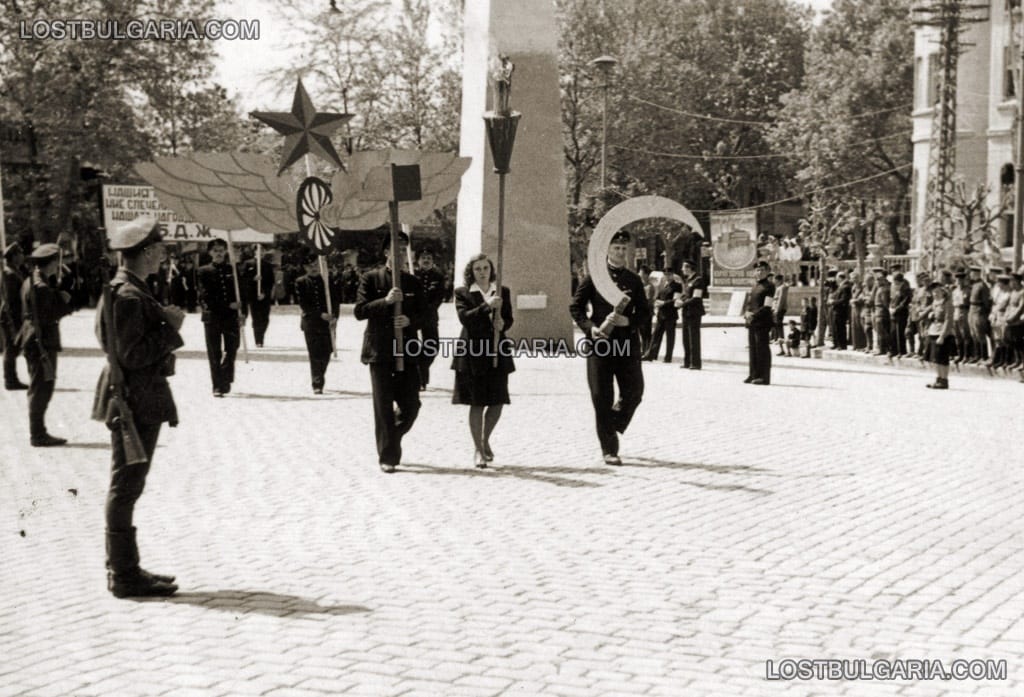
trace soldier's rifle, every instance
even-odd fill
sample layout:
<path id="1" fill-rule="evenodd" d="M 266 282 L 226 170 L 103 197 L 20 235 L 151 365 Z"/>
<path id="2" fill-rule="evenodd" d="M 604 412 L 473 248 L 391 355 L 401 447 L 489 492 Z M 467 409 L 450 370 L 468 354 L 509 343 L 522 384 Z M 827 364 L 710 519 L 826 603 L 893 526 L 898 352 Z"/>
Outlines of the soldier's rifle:
<path id="1" fill-rule="evenodd" d="M 105 349 L 108 366 L 108 381 L 109 399 L 104 420 L 107 427 L 113 432 L 120 432 L 126 465 L 137 465 L 149 462 L 144 446 L 136 428 L 133 412 L 126 399 L 123 373 L 118 358 L 118 342 L 113 313 L 114 294 L 108 271 L 105 265 L 101 265 L 102 291 L 102 319 Z"/>

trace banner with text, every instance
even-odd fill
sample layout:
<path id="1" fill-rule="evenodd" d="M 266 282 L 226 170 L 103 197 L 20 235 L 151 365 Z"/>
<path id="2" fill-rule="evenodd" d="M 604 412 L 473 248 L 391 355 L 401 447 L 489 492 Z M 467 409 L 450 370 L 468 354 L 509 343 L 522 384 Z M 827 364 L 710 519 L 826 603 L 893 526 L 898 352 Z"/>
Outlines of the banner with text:
<path id="1" fill-rule="evenodd" d="M 199 223 L 183 220 L 173 211 L 162 206 L 157 197 L 154 188 L 150 186 L 120 185 L 103 185 L 104 225 L 107 230 L 112 230 L 142 215 L 152 216 L 159 220 L 164 241 L 170 243 L 204 242 L 214 238 L 228 239 L 227 231 L 210 228 Z M 273 244 L 274 235 L 249 229 L 231 230 L 231 241 L 238 243 L 250 243 Z"/>
<path id="2" fill-rule="evenodd" d="M 718 287 L 741 287 L 750 286 L 755 279 L 752 267 L 757 258 L 757 220 L 756 211 L 716 211 L 709 214 L 712 248 L 712 285 Z"/>

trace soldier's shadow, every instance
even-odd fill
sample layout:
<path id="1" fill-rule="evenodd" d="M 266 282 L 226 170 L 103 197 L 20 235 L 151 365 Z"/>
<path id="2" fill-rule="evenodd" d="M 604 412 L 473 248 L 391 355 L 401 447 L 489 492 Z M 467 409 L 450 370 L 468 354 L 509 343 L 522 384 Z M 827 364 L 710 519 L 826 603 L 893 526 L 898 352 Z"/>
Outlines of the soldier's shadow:
<path id="1" fill-rule="evenodd" d="M 409 473 L 489 478 L 513 478 L 552 484 L 559 487 L 582 488 L 596 488 L 603 485 L 594 482 L 555 475 L 562 474 L 568 475 L 594 473 L 599 474 L 608 474 L 611 470 L 603 468 L 529 467 L 510 465 L 491 466 L 483 470 L 468 466 L 464 468 L 448 467 L 411 463 L 402 463 L 397 471 Z"/>
<path id="2" fill-rule="evenodd" d="M 322 615 L 341 616 L 371 612 L 371 609 L 360 605 L 321 605 L 315 601 L 296 596 L 262 591 L 220 590 L 210 591 L 182 592 L 168 598 L 150 599 L 143 599 L 142 603 L 157 600 L 168 603 L 189 605 L 236 614 L 258 614 L 279 617 L 299 617 L 309 615 Z"/>
<path id="3" fill-rule="evenodd" d="M 307 396 L 293 395 L 277 395 L 246 393 L 242 392 L 232 393 L 229 397 L 248 399 L 263 399 L 275 401 L 327 401 L 347 399 L 372 397 L 372 394 L 368 392 L 361 392 L 334 390 L 325 390 L 324 395 L 311 395 Z"/>
<path id="4" fill-rule="evenodd" d="M 716 474 L 737 475 L 750 474 L 754 476 L 778 476 L 763 468 L 743 465 L 730 466 L 694 463 L 673 462 L 644 457 L 623 457 L 624 467 L 659 468 L 682 470 L 700 470 Z M 740 484 L 711 484 L 699 482 L 687 481 L 683 484 L 703 489 L 719 491 L 733 491 L 749 493 L 763 496 L 774 495 L 773 491 L 751 487 Z"/>

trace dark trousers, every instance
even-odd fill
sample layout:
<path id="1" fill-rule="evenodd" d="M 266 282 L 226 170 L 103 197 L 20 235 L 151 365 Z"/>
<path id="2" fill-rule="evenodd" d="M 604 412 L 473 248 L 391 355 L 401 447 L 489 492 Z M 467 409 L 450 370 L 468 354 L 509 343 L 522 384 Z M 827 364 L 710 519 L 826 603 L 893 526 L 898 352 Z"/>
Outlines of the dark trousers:
<path id="1" fill-rule="evenodd" d="M 0 324 L 0 340 L 3 346 L 3 371 L 4 381 L 6 385 L 10 385 L 19 382 L 16 367 L 16 359 L 21 354 L 20 346 L 14 341 L 17 331 Z"/>
<path id="2" fill-rule="evenodd" d="M 331 357 L 332 351 L 331 337 L 329 333 L 310 331 L 305 331 L 304 335 L 310 362 L 310 369 L 313 388 L 323 389 L 325 382 L 325 373 Z"/>
<path id="3" fill-rule="evenodd" d="M 255 342 L 258 345 L 263 345 L 266 331 L 269 325 L 269 320 L 271 308 L 271 301 L 268 297 L 263 300 L 254 302 L 250 304 L 250 311 Z"/>
<path id="4" fill-rule="evenodd" d="M 976 309 L 972 307 L 968 316 L 968 321 L 972 342 L 975 347 L 974 357 L 984 360 L 988 358 L 988 338 L 991 332 L 991 328 L 987 317 L 983 315 L 980 309 Z"/>
<path id="5" fill-rule="evenodd" d="M 763 380 L 766 384 L 770 384 L 771 359 L 770 326 L 762 327 L 748 327 L 749 378 Z"/>
<path id="6" fill-rule="evenodd" d="M 26 357 L 30 380 L 29 387 L 27 392 L 29 412 L 30 435 L 33 439 L 47 434 L 45 423 L 45 414 L 54 392 L 55 386 L 55 380 L 45 380 L 42 361 L 36 352 L 30 352 Z M 57 351 L 49 351 L 48 354 L 53 366 L 55 375 L 57 368 Z"/>
<path id="7" fill-rule="evenodd" d="M 700 316 L 692 317 L 683 316 L 682 324 L 683 366 L 697 368 L 702 367 L 701 344 L 701 324 L 702 320 Z"/>
<path id="8" fill-rule="evenodd" d="M 373 398 L 376 442 L 380 463 L 398 465 L 401 459 L 401 437 L 411 429 L 420 408 L 419 390 L 420 386 L 418 366 L 406 360 L 403 372 L 395 372 L 393 363 L 370 363 L 370 370 Z"/>
<path id="9" fill-rule="evenodd" d="M 923 346 L 923 336 L 920 330 L 920 320 L 908 320 L 906 331 L 906 352 L 912 355 L 921 353 L 917 346 Z"/>
<path id="10" fill-rule="evenodd" d="M 966 312 L 955 317 L 953 321 L 954 335 L 957 346 L 957 354 L 960 361 L 967 361 L 973 356 L 973 350 L 971 336 Z"/>
<path id="11" fill-rule="evenodd" d="M 849 319 L 849 308 L 846 306 L 837 306 L 833 307 L 831 314 L 832 320 L 832 330 L 833 343 L 837 349 L 844 350 L 848 347 L 847 330 L 847 326 Z"/>
<path id="12" fill-rule="evenodd" d="M 851 314 L 851 333 L 852 349 L 859 350 L 864 348 L 867 342 L 862 319 L 862 311 L 855 306 Z"/>
<path id="13" fill-rule="evenodd" d="M 205 338 L 213 389 L 223 391 L 229 389 L 234 379 L 234 365 L 237 352 L 240 342 L 240 329 L 236 318 L 226 319 L 212 319 L 204 323 Z"/>
<path id="14" fill-rule="evenodd" d="M 429 384 L 430 378 L 430 368 L 435 358 L 435 353 L 439 336 L 438 321 L 427 321 L 420 329 L 421 346 L 424 347 L 418 362 L 418 367 L 421 386 L 425 387 Z M 428 341 L 433 343 L 428 345 Z"/>
<path id="15" fill-rule="evenodd" d="M 125 465 L 125 455 L 121 432 L 117 430 L 111 432 L 112 454 L 111 481 L 106 503 L 106 525 L 108 532 L 116 532 L 127 533 L 132 531 L 134 506 L 143 491 L 161 428 L 161 424 L 135 424 L 147 458 L 147 462 L 135 465 Z"/>
<path id="16" fill-rule="evenodd" d="M 899 355 L 907 354 L 907 328 L 909 317 L 908 313 L 904 312 L 896 312 L 892 313 L 892 321 L 891 325 L 892 335 L 888 354 L 892 356 Z"/>
<path id="17" fill-rule="evenodd" d="M 665 362 L 671 362 L 675 343 L 676 326 L 677 322 L 676 318 L 671 318 L 663 319 L 659 318 L 656 322 L 650 342 L 650 345 L 645 354 L 644 358 L 647 360 L 656 360 L 660 351 L 663 335 L 666 343 L 666 349 Z"/>
<path id="18" fill-rule="evenodd" d="M 619 446 L 617 433 L 624 433 L 642 399 L 644 390 L 644 380 L 641 363 L 638 359 L 630 357 L 607 357 L 589 356 L 587 360 L 588 383 L 595 412 L 596 428 L 603 454 L 617 455 Z M 619 403 L 615 404 L 615 383 L 618 383 Z"/>
<path id="19" fill-rule="evenodd" d="M 638 327 L 640 339 L 641 350 L 645 355 L 650 347 L 652 338 L 652 329 L 653 323 L 650 319 L 643 323 Z"/>

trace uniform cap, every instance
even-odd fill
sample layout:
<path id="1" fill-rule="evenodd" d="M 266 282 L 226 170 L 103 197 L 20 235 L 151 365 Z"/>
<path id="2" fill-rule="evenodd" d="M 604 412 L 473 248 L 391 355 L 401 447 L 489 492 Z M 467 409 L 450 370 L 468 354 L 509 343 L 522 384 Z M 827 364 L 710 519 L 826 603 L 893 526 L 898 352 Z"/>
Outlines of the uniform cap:
<path id="1" fill-rule="evenodd" d="M 215 238 L 210 240 L 207 244 L 207 251 L 209 251 L 215 246 L 222 246 L 227 247 L 227 242 L 224 240 L 219 238 Z"/>
<path id="2" fill-rule="evenodd" d="M 162 241 L 158 220 L 148 216 L 140 216 L 110 232 L 108 242 L 111 251 L 128 251 L 141 248 L 147 245 Z"/>
<path id="3" fill-rule="evenodd" d="M 954 272 L 954 276 L 958 278 L 963 278 L 967 276 L 967 271 L 963 269 L 958 269 Z"/>
<path id="4" fill-rule="evenodd" d="M 1005 274 L 998 274 L 996 278 L 997 282 L 1004 282 L 1008 283 L 1012 278 L 1012 276 L 1004 273 Z"/>
<path id="5" fill-rule="evenodd" d="M 755 263 L 753 268 L 758 269 L 762 269 L 771 270 L 771 266 L 766 260 L 760 260 Z"/>
<path id="6" fill-rule="evenodd" d="M 870 270 L 874 273 L 881 273 L 885 275 L 889 272 L 883 267 L 875 267 Z"/>
<path id="7" fill-rule="evenodd" d="M 631 234 L 627 231 L 621 230 L 615 233 L 610 240 L 610 244 L 621 243 L 627 243 L 631 242 L 632 238 Z"/>
<path id="8" fill-rule="evenodd" d="M 390 232 L 385 235 L 382 241 L 381 252 L 383 253 L 390 250 L 391 242 L 391 235 Z M 409 235 L 401 231 L 398 234 L 398 239 L 400 243 L 409 244 Z"/>
<path id="9" fill-rule="evenodd" d="M 976 272 L 980 273 L 983 271 L 982 267 L 974 265 L 975 266 L 971 266 L 967 269 L 971 272 Z"/>
<path id="10" fill-rule="evenodd" d="M 41 245 L 34 250 L 29 257 L 30 260 L 39 264 L 45 263 L 53 258 L 58 256 L 60 252 L 60 248 L 57 244 L 49 243 Z"/>

